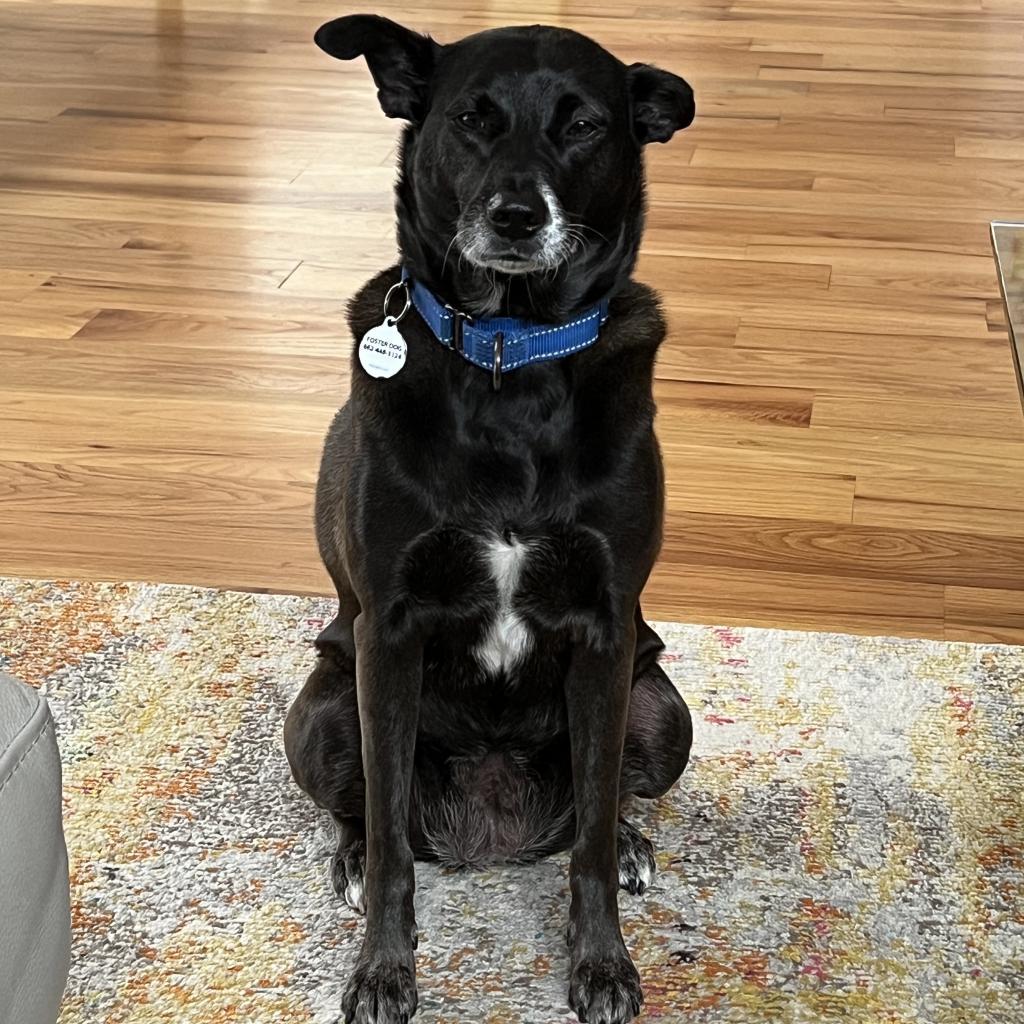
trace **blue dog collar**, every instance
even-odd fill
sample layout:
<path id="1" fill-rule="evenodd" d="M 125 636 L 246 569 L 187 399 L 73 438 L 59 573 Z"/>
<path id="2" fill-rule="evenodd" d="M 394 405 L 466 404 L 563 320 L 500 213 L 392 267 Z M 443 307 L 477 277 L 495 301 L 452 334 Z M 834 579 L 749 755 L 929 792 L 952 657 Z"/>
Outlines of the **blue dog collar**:
<path id="1" fill-rule="evenodd" d="M 473 318 L 440 301 L 429 289 L 411 278 L 403 267 L 402 281 L 409 290 L 412 303 L 439 342 L 457 352 L 474 365 L 492 372 L 492 382 L 496 391 L 500 386 L 501 375 L 522 366 L 553 359 L 586 349 L 598 339 L 601 327 L 608 317 L 608 300 L 603 301 L 589 308 L 569 322 L 559 325 L 536 324 L 524 319 L 505 317 Z"/>

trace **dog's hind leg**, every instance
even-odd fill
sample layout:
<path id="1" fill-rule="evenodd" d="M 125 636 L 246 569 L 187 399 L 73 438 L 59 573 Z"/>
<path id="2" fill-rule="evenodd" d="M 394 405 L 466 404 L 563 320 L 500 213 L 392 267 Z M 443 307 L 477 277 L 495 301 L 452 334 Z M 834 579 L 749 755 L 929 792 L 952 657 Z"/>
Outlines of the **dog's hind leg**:
<path id="1" fill-rule="evenodd" d="M 651 799 L 663 795 L 679 778 L 687 764 L 692 738 L 692 725 L 689 711 L 683 699 L 657 662 L 657 656 L 663 648 L 660 638 L 643 620 L 638 607 L 636 616 L 638 636 L 634 668 L 635 675 L 630 700 L 620 782 L 620 795 L 622 799 L 634 796 Z M 620 887 L 635 895 L 641 895 L 653 880 L 656 867 L 653 843 L 630 823 L 620 818 L 617 837 Z"/>
<path id="2" fill-rule="evenodd" d="M 658 665 L 652 664 L 633 684 L 620 780 L 620 796 L 624 800 L 632 795 L 650 799 L 663 795 L 680 777 L 688 759 L 692 735 L 690 715 L 685 703 L 674 686 Z M 618 839 L 619 886 L 634 895 L 641 895 L 651 883 L 655 873 L 654 849 L 651 841 L 629 822 L 620 819 Z"/>
<path id="3" fill-rule="evenodd" d="M 637 654 L 634 665 L 634 678 L 630 699 L 620 781 L 620 797 L 636 796 L 650 800 L 663 795 L 680 777 L 688 761 L 692 739 L 692 724 L 689 710 L 684 700 L 666 674 L 657 663 L 657 655 L 663 647 L 656 633 L 640 619 L 638 626 Z"/>
<path id="4" fill-rule="evenodd" d="M 364 886 L 366 847 L 365 838 L 365 825 L 362 819 L 341 816 L 335 813 L 334 817 L 338 833 L 337 847 L 331 861 L 331 878 L 333 887 L 338 896 L 343 897 L 349 906 L 361 914 L 365 914 L 365 893 Z"/>
<path id="5" fill-rule="evenodd" d="M 335 889 L 356 911 L 365 912 L 363 869 L 365 858 L 365 784 L 361 755 L 361 739 L 356 698 L 354 662 L 331 644 L 321 644 L 322 654 L 308 680 L 289 710 L 285 725 L 285 750 L 296 782 L 318 805 L 330 811 L 338 827 L 338 845 L 331 864 L 331 877 Z"/>

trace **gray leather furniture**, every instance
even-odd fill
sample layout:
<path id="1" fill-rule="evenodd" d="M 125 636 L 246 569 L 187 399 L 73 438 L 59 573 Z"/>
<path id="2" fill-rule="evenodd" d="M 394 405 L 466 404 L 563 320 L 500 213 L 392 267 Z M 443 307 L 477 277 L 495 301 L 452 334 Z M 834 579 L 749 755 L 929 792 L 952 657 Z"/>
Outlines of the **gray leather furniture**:
<path id="1" fill-rule="evenodd" d="M 70 949 L 70 923 L 68 861 L 61 821 L 61 768 L 53 724 L 45 698 L 29 687 L 0 672 L 0 1024 L 55 1024 L 68 973 Z"/>

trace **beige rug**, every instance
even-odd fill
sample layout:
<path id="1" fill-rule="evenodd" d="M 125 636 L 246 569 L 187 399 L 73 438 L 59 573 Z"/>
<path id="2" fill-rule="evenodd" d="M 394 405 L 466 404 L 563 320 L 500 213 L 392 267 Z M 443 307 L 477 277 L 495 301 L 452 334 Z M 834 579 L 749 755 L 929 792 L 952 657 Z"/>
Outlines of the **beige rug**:
<path id="1" fill-rule="evenodd" d="M 664 663 L 695 713 L 694 760 L 677 788 L 637 816 L 658 847 L 659 879 L 642 898 L 621 897 L 624 931 L 645 983 L 648 1019 L 700 1024 L 843 1021 L 847 1024 L 1020 1024 L 1024 1019 L 1024 649 L 660 623 L 668 648 Z M 54 710 L 65 765 L 66 825 L 73 879 L 74 946 L 72 972 L 61 1024 L 283 1024 L 333 1022 L 363 924 L 331 892 L 326 873 L 333 833 L 290 781 L 281 743 L 282 715 L 313 662 L 311 641 L 333 611 L 328 601 L 147 585 L 50 583 L 0 580 L 0 666 L 45 688 Z M 566 1020 L 566 860 L 562 856 L 536 866 L 447 875 L 418 868 L 420 1021 L 442 1024 L 526 1024 Z"/>

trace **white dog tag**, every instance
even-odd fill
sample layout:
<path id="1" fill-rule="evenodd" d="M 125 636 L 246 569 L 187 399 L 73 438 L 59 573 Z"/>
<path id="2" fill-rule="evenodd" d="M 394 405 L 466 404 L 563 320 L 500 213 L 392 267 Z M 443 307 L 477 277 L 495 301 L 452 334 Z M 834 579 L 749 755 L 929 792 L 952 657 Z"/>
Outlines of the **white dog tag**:
<path id="1" fill-rule="evenodd" d="M 384 322 L 372 328 L 363 336 L 358 351 L 359 361 L 365 371 L 374 378 L 390 378 L 399 372 L 405 364 L 407 353 L 407 344 L 395 324 L 394 318 L 387 316 Z"/>

